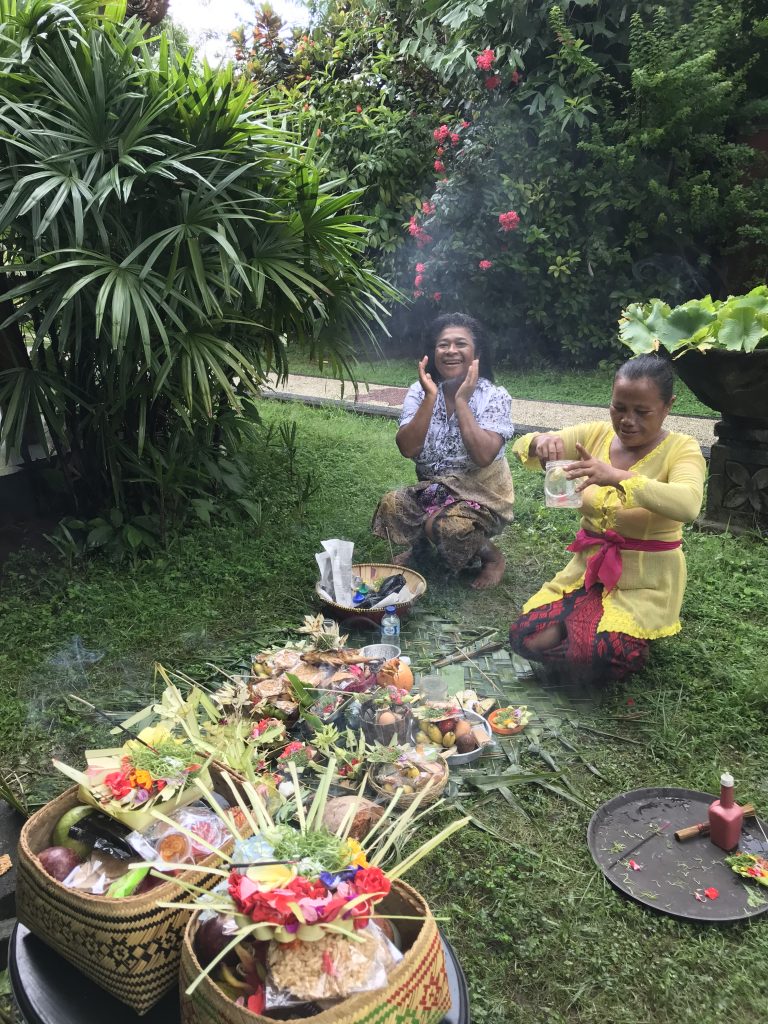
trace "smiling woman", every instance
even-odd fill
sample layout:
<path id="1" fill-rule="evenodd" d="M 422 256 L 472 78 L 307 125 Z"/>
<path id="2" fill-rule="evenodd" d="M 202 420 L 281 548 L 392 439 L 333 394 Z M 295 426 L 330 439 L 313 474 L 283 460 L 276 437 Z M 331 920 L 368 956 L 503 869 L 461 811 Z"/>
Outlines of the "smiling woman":
<path id="1" fill-rule="evenodd" d="M 692 437 L 667 431 L 663 423 L 674 402 L 672 369 L 666 359 L 645 355 L 629 361 L 616 371 L 610 407 L 611 423 L 587 423 L 555 433 L 527 434 L 515 443 L 514 452 L 529 469 L 553 460 L 571 460 L 564 470 L 569 479 L 579 479 L 577 490 L 584 493 L 582 525 L 569 549 L 575 555 L 566 567 L 527 601 L 521 617 L 510 627 L 511 648 L 527 657 L 589 679 L 621 678 L 644 667 L 648 654 L 648 640 L 676 634 L 681 628 L 679 617 L 686 580 L 686 565 L 682 550 L 682 524 L 694 520 L 701 508 L 705 467 L 698 444 Z"/>
<path id="2" fill-rule="evenodd" d="M 378 536 L 410 547 L 395 559 L 401 564 L 409 564 L 430 543 L 450 568 L 459 572 L 479 557 L 482 568 L 471 586 L 481 589 L 497 585 L 505 570 L 504 556 L 491 540 L 512 520 L 514 495 L 511 476 L 505 454 L 505 445 L 513 433 L 510 396 L 504 388 L 493 386 L 493 376 L 480 322 L 462 313 L 439 316 L 431 326 L 429 352 L 418 364 L 419 381 L 410 388 L 405 400 L 396 441 L 401 454 L 414 460 L 419 483 L 383 495 L 374 515 L 372 530 Z"/>

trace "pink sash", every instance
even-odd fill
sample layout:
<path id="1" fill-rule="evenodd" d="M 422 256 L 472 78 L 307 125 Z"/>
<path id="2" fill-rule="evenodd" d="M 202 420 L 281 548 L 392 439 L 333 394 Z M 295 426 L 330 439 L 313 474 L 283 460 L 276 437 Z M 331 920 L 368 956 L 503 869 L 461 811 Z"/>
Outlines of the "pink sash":
<path id="1" fill-rule="evenodd" d="M 585 575 L 585 587 L 588 591 L 595 582 L 602 583 L 607 593 L 615 587 L 622 573 L 622 549 L 654 552 L 671 550 L 681 547 L 682 540 L 668 542 L 627 538 L 614 531 L 610 530 L 597 534 L 580 528 L 574 540 L 566 550 L 576 553 L 598 544 L 599 550 L 588 559 Z"/>

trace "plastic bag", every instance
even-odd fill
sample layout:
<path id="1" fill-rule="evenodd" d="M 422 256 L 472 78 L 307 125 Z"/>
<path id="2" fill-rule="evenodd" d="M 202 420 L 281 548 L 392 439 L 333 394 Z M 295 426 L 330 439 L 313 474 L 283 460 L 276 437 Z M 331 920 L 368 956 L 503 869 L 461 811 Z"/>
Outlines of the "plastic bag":
<path id="1" fill-rule="evenodd" d="M 309 942 L 296 941 L 286 944 L 274 942 L 270 944 L 267 959 L 268 972 L 265 994 L 265 1010 L 294 1006 L 311 1001 L 332 1004 L 355 993 L 370 991 L 386 985 L 389 972 L 402 958 L 402 954 L 389 940 L 375 922 L 370 922 L 366 928 L 356 933 L 361 943 L 337 933 L 330 933 L 320 940 Z"/>
<path id="2" fill-rule="evenodd" d="M 169 817 L 181 827 L 177 829 L 165 822 L 158 821 L 143 832 L 132 832 L 127 838 L 133 848 L 146 860 L 157 860 L 172 863 L 197 863 L 212 854 L 211 846 L 219 849 L 230 838 L 232 833 L 209 807 L 200 801 L 175 810 Z M 202 841 L 198 842 L 186 833 L 191 832 Z"/>

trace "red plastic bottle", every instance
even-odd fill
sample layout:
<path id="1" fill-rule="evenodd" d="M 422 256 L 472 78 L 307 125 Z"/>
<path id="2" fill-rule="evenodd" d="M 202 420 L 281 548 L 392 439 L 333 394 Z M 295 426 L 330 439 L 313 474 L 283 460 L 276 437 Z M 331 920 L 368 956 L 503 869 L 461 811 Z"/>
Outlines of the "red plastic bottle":
<path id="1" fill-rule="evenodd" d="M 734 800 L 734 778 L 730 773 L 725 772 L 720 776 L 721 788 L 720 799 L 714 801 L 709 807 L 708 812 L 710 827 L 710 838 L 713 843 L 724 850 L 729 851 L 738 846 L 740 837 L 743 818 L 743 810 Z"/>

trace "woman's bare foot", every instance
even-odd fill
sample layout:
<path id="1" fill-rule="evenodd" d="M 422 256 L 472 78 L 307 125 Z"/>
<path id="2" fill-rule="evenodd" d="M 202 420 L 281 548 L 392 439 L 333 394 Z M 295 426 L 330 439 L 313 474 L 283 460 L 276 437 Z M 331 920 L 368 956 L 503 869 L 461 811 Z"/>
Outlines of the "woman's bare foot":
<path id="1" fill-rule="evenodd" d="M 500 582 L 504 574 L 506 561 L 502 551 L 492 544 L 487 544 L 479 553 L 482 564 L 481 571 L 471 585 L 473 589 L 487 589 L 497 586 Z"/>

